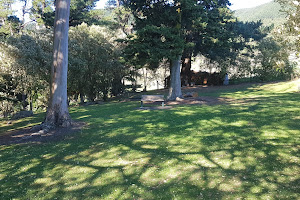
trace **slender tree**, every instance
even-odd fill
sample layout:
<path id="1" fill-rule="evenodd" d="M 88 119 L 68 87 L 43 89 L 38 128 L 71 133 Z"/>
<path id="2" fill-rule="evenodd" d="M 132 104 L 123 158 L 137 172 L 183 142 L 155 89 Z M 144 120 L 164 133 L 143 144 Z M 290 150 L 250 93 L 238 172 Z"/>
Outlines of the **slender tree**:
<path id="1" fill-rule="evenodd" d="M 69 24 L 70 4 L 70 0 L 57 0 L 56 3 L 55 21 L 54 26 L 54 37 L 53 58 L 53 62 L 51 72 L 51 81 L 50 98 L 46 116 L 44 124 L 56 127 L 59 126 L 67 127 L 71 125 L 71 119 L 68 111 L 67 96 L 67 82 L 68 60 L 68 36 Z"/>

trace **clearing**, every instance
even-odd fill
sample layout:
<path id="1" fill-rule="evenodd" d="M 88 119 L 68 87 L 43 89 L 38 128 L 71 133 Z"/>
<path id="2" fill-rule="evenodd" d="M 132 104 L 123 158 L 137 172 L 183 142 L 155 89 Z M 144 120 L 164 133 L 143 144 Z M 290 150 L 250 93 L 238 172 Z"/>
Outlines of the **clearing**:
<path id="1" fill-rule="evenodd" d="M 83 128 L 65 135 L 61 139 L 41 141 L 34 140 L 12 143 L 7 142 L 0 145 L 0 199 L 168 199 L 300 199 L 300 181 L 300 95 L 297 91 L 297 82 L 282 82 L 266 84 L 249 84 L 227 87 L 187 88 L 183 91 L 192 90 L 198 93 L 198 103 L 191 103 L 194 98 L 166 110 L 139 110 L 140 102 L 136 101 L 112 102 L 104 104 L 69 108 L 72 118 L 85 124 Z M 2 138 L 34 125 L 43 120 L 44 112 L 29 118 L 13 121 L 10 125 L 4 120 L 0 121 L 0 134 Z M 149 92 L 148 94 L 165 94 L 165 90 Z"/>

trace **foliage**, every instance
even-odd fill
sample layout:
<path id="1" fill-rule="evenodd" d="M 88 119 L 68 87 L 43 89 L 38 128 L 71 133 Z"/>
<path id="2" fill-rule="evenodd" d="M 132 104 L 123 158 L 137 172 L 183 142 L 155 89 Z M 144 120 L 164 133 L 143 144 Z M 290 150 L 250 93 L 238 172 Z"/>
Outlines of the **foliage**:
<path id="1" fill-rule="evenodd" d="M 4 117 L 8 117 L 10 113 L 12 113 L 14 110 L 15 105 L 16 107 L 17 100 L 15 95 L 14 90 L 16 87 L 11 74 L 7 71 L 3 69 L 2 68 L 0 75 L 0 109 L 1 107 L 0 115 Z"/>
<path id="2" fill-rule="evenodd" d="M 196 46 L 196 53 L 200 53 L 212 62 L 216 62 L 218 65 L 218 67 L 223 75 L 228 71 L 228 67 L 235 64 L 240 52 L 245 49 L 250 49 L 249 41 L 255 40 L 257 41 L 266 36 L 260 30 L 261 23 L 259 22 L 255 23 L 255 22 L 246 23 L 240 22 L 233 18 L 233 13 L 229 9 L 225 8 L 220 8 L 212 12 L 207 22 L 211 26 L 207 26 L 204 31 L 200 33 L 200 38 L 204 38 L 197 41 Z"/>
<path id="3" fill-rule="evenodd" d="M 280 3 L 283 9 L 283 10 L 287 15 L 287 21 L 285 24 L 285 31 L 294 36 L 295 36 L 294 41 L 298 54 L 300 51 L 300 36 L 299 38 L 300 32 L 300 0 L 275 0 Z"/>
<path id="4" fill-rule="evenodd" d="M 102 105 L 70 108 L 72 119 L 83 120 L 90 125 L 81 131 L 68 136 L 62 140 L 39 144 L 0 145 L 0 178 L 0 199 L 52 199 L 56 198 L 67 199 L 219 199 L 299 199 L 299 178 L 300 171 L 299 146 L 300 128 L 299 124 L 300 112 L 300 94 L 296 92 L 296 84 L 294 82 L 260 85 L 246 85 L 235 87 L 219 87 L 205 88 L 199 92 L 204 96 L 227 97 L 233 101 L 228 104 L 209 106 L 186 105 L 167 110 L 137 111 L 138 102 L 116 103 L 109 103 Z M 0 132 L 4 133 L 8 129 L 16 129 L 41 120 L 44 115 L 37 115 L 31 118 L 17 121 L 9 125 L 4 121 L 0 121 Z"/>
<path id="5" fill-rule="evenodd" d="M 129 9 L 126 8 L 122 6 L 116 7 L 111 6 L 105 9 L 95 9 L 90 11 L 91 22 L 92 21 L 94 25 L 99 25 L 106 28 L 109 32 L 108 35 L 115 36 L 113 37 L 118 36 L 114 39 L 118 39 L 120 40 L 124 39 L 128 35 L 132 34 L 133 30 L 132 24 L 134 23 L 134 18 Z"/>
<path id="6" fill-rule="evenodd" d="M 274 27 L 263 27 L 261 20 L 256 22 L 238 22 L 235 29 L 240 36 L 239 40 L 243 41 L 235 44 L 238 44 L 240 48 L 236 57 L 234 61 L 234 66 L 236 66 L 236 70 L 232 75 L 231 79 L 241 79 L 253 81 L 264 81 L 285 80 L 289 80 L 295 72 L 294 64 L 289 61 L 289 56 L 290 52 L 288 43 L 282 42 L 284 38 L 280 35 L 275 32 Z"/>
<path id="7" fill-rule="evenodd" d="M 13 16 L 12 4 L 16 1 L 14 0 L 0 0 L 0 37 L 4 37 L 8 35 L 12 35 L 16 34 L 19 30 L 20 24 L 20 20 L 15 16 Z"/>
<path id="8" fill-rule="evenodd" d="M 20 29 L 20 24 L 21 26 L 20 20 L 15 16 L 9 16 L 5 19 L 5 23 L 0 27 L 0 37 L 3 36 L 1 37 L 5 36 L 3 37 L 10 35 L 10 36 L 14 35 L 18 33 Z"/>
<path id="9" fill-rule="evenodd" d="M 106 100 L 111 91 L 115 95 L 119 94 L 122 90 L 122 86 L 121 81 L 125 74 L 125 70 L 119 61 L 119 57 L 117 48 L 113 46 L 113 44 L 108 41 L 102 33 L 104 29 L 98 26 L 89 26 L 86 24 L 82 24 L 71 29 L 70 30 L 70 52 L 69 79 L 69 93 L 87 95 L 90 101 L 94 101 L 96 97 L 98 97 L 101 92 L 102 99 Z"/>
<path id="10" fill-rule="evenodd" d="M 2 22 L 3 23 L 8 16 L 12 15 L 13 11 L 12 12 L 11 5 L 16 1 L 14 0 L 0 0 L 0 19 Z"/>
<path id="11" fill-rule="evenodd" d="M 91 10 L 95 7 L 95 3 L 99 0 L 71 0 L 70 8 L 70 12 L 69 25 L 71 26 L 75 26 L 80 24 L 84 22 L 89 23 L 91 22 L 90 11 Z M 54 6 L 55 1 L 53 0 L 35 0 L 37 1 L 33 1 L 33 5 L 31 9 L 31 13 L 32 13 L 31 17 L 36 20 L 39 24 L 44 24 L 48 27 L 53 27 L 54 23 L 54 19 L 55 15 Z"/>
<path id="12" fill-rule="evenodd" d="M 288 58 L 289 56 L 288 52 L 278 43 L 272 38 L 268 37 L 270 38 L 266 38 L 260 42 L 258 47 L 259 53 L 257 57 L 256 58 L 258 62 L 258 66 L 255 67 L 254 72 L 263 81 L 267 81 L 280 80 L 289 79 L 292 73 L 293 73 L 293 69 L 291 66 Z"/>
<path id="13" fill-rule="evenodd" d="M 50 67 L 52 51 L 51 43 L 48 42 L 51 38 L 47 31 L 39 34 L 34 33 L 30 33 L 23 35 L 18 35 L 14 37 L 11 37 L 1 43 L 0 47 L 2 52 L 1 59 L 2 61 L 0 70 L 2 79 L 7 81 L 1 81 L 1 84 L 6 85 L 7 90 L 2 91 L 2 95 L 7 98 L 9 98 L 14 101 L 23 101 L 23 109 L 26 109 L 29 100 L 31 110 L 33 109 L 32 104 L 35 103 L 35 107 L 44 106 L 46 104 L 45 100 L 39 100 L 39 95 L 47 96 L 47 92 L 49 81 Z M 18 95 L 24 96 L 19 98 Z M 6 84 L 9 80 L 10 84 Z M 17 111 L 18 107 L 14 107 Z M 11 85 L 11 87 L 7 86 Z"/>
<path id="14" fill-rule="evenodd" d="M 193 1 L 177 1 L 171 2 L 161 0 L 163 1 L 152 2 L 144 1 L 125 1 L 125 5 L 130 7 L 136 19 L 135 29 L 136 31 L 136 37 L 132 37 L 131 43 L 129 43 L 129 57 L 134 58 L 138 61 L 151 63 L 159 61 L 163 59 L 175 59 L 182 54 L 183 49 L 193 49 L 197 42 L 198 46 L 198 52 L 202 49 L 203 50 L 206 42 L 213 41 L 216 37 L 211 30 L 219 31 L 225 29 L 221 27 L 223 18 L 221 18 L 227 10 L 226 6 L 229 2 L 225 1 L 218 1 L 214 3 L 205 1 L 196 3 Z"/>
<path id="15" fill-rule="evenodd" d="M 0 78 L 2 111 L 7 110 L 4 115 L 6 116 L 21 109 L 27 109 L 29 104 L 31 109 L 44 108 L 47 104 L 49 93 L 50 70 L 52 61 L 52 33 L 51 29 L 38 29 L 34 28 L 29 31 L 24 30 L 9 37 L 3 38 L 0 46 L 1 50 L 0 58 L 1 63 L 0 68 Z M 89 96 L 90 100 L 94 100 L 97 96 L 105 99 L 109 96 L 116 96 L 123 92 L 123 85 L 122 80 L 127 72 L 119 61 L 121 47 L 117 46 L 114 41 L 119 33 L 119 30 L 93 26 L 89 27 L 86 25 L 81 25 L 75 29 L 71 34 L 72 37 L 70 46 L 72 49 L 69 54 L 70 67 L 69 74 L 69 82 L 68 87 L 70 96 L 82 94 Z M 51 2 L 44 2 L 35 1 L 33 6 L 51 6 Z"/>

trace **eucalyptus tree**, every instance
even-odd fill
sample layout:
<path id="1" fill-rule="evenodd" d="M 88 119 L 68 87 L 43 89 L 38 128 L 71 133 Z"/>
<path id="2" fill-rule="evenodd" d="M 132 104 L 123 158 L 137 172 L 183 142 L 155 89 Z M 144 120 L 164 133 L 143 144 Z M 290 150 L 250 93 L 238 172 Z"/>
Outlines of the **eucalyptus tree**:
<path id="1" fill-rule="evenodd" d="M 150 64 L 157 63 L 165 59 L 170 60 L 171 72 L 171 82 L 168 99 L 170 100 L 174 100 L 182 95 L 181 89 L 180 70 L 183 52 L 186 47 L 195 45 L 193 39 L 189 39 L 196 26 L 202 27 L 206 26 L 210 26 L 210 24 L 206 23 L 205 19 L 209 13 L 216 9 L 225 8 L 230 2 L 226 0 L 207 1 L 185 0 L 173 0 L 175 1 L 163 0 L 154 1 L 146 0 L 142 1 L 136 0 L 123 0 L 124 5 L 130 8 L 135 18 L 135 29 L 136 33 L 134 37 L 130 38 L 128 47 L 129 49 L 128 53 L 133 59 L 142 64 Z"/>
<path id="2" fill-rule="evenodd" d="M 67 82 L 68 60 L 68 34 L 69 26 L 70 4 L 70 0 L 56 0 L 56 8 L 54 26 L 54 31 L 53 54 L 53 61 L 51 69 L 51 77 L 50 96 L 49 103 L 44 124 L 54 127 L 60 126 L 67 127 L 71 125 L 71 118 L 69 114 L 67 100 Z"/>

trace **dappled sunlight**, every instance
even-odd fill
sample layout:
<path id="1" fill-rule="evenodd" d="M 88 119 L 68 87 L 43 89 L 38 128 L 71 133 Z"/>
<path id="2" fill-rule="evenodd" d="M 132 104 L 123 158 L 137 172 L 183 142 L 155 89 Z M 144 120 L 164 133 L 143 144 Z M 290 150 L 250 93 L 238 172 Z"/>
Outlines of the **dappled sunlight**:
<path id="1" fill-rule="evenodd" d="M 287 83 L 285 82 L 281 82 L 272 84 L 268 84 L 261 87 L 261 89 L 271 91 L 274 93 L 284 93 L 297 92 L 298 90 L 298 85 L 300 82 L 300 80 L 295 80 L 297 81 L 291 81 Z"/>
<path id="2" fill-rule="evenodd" d="M 91 115 L 84 115 L 82 116 L 77 118 L 78 120 L 82 120 L 82 119 L 91 117 Z"/>
<path id="3" fill-rule="evenodd" d="M 25 118 L 24 119 L 14 120 L 1 120 L 0 123 L 0 135 L 4 135 L 16 129 L 14 128 L 17 127 L 19 128 L 17 129 L 22 129 L 37 125 L 41 123 L 41 118 L 43 118 L 45 114 L 43 113 L 37 113 L 39 114 L 34 114 L 34 116 Z"/>
<path id="4" fill-rule="evenodd" d="M 0 199 L 53 199 L 57 197 L 64 199 L 221 199 L 299 199 L 300 160 L 299 156 L 300 138 L 299 116 L 300 98 L 299 93 L 283 93 L 279 90 L 272 89 L 272 93 L 261 96 L 257 94 L 269 89 L 269 87 L 261 88 L 252 92 L 246 89 L 238 94 L 247 98 L 255 97 L 255 101 L 246 101 L 242 104 L 231 105 L 201 106 L 194 105 L 175 107 L 169 110 L 159 110 L 143 111 L 137 110 L 137 102 L 115 103 L 109 103 L 101 105 L 75 108 L 71 109 L 72 119 L 83 119 L 90 125 L 80 133 L 71 138 L 61 141 L 38 145 L 29 144 L 5 146 L 0 146 Z M 270 87 L 285 87 L 284 84 L 274 83 Z M 232 97 L 236 96 L 235 92 Z"/>
<path id="5" fill-rule="evenodd" d="M 192 116 L 198 113 L 197 112 L 196 110 L 189 110 L 185 112 L 179 111 L 174 113 L 180 116 Z"/>

